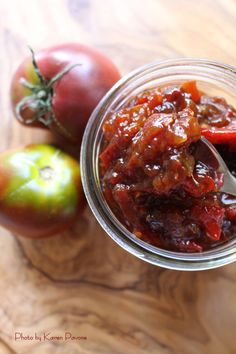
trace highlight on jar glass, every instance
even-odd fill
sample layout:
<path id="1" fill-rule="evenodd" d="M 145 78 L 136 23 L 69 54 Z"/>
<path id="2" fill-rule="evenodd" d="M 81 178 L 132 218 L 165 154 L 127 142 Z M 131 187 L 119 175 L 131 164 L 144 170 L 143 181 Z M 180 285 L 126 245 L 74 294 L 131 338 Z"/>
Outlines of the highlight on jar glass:
<path id="1" fill-rule="evenodd" d="M 81 152 L 81 169 L 84 191 L 94 215 L 107 233 L 122 247 L 136 256 L 150 263 L 167 268 L 181 270 L 200 270 L 214 268 L 228 264 L 236 260 L 236 198 L 224 191 L 224 172 L 213 163 L 209 150 L 202 150 L 202 136 L 215 146 L 232 174 L 236 174 L 236 68 L 220 63 L 201 59 L 175 59 L 151 63 L 122 78 L 107 94 L 95 109 L 89 121 L 84 135 Z"/>

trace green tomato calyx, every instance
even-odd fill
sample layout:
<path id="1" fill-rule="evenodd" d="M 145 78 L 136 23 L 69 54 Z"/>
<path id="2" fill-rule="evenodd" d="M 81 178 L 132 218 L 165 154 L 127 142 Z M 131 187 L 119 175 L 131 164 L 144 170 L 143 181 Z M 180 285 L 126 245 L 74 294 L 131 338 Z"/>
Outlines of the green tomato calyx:
<path id="1" fill-rule="evenodd" d="M 32 57 L 32 63 L 36 74 L 39 80 L 39 84 L 33 84 L 22 77 L 20 80 L 20 84 L 29 90 L 31 94 L 24 97 L 21 100 L 16 106 L 15 110 L 17 119 L 22 123 L 29 125 L 37 121 L 48 127 L 54 122 L 61 132 L 67 137 L 71 137 L 70 135 L 64 128 L 56 118 L 54 114 L 52 109 L 53 87 L 54 84 L 71 70 L 75 67 L 82 64 L 75 64 L 67 66 L 58 73 L 50 80 L 46 80 L 42 74 L 39 68 L 35 58 L 35 54 L 33 50 L 29 47 Z M 21 115 L 26 109 L 30 109 L 35 113 L 32 118 L 27 119 Z"/>

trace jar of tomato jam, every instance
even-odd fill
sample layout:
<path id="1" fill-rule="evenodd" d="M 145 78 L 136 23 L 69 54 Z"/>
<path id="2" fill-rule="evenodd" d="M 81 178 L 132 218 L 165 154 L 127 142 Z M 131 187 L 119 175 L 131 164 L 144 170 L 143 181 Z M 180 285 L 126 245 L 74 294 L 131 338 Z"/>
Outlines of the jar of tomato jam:
<path id="1" fill-rule="evenodd" d="M 219 150 L 232 172 L 236 175 L 236 69 L 228 65 L 203 59 L 174 59 L 151 63 L 132 72 L 124 77 L 111 89 L 94 110 L 85 131 L 81 151 L 81 170 L 84 189 L 88 202 L 97 220 L 110 237 L 129 252 L 143 260 L 162 267 L 179 270 L 201 270 L 219 267 L 230 263 L 236 260 L 236 200 L 220 192 L 223 178 L 219 173 L 202 162 L 196 154 L 198 141 L 202 135 L 211 141 Z"/>

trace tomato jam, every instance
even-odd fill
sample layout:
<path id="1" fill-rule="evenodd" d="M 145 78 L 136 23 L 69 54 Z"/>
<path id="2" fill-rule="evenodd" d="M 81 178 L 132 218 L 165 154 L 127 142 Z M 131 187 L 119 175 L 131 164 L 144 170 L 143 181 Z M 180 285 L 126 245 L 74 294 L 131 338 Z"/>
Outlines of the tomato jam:
<path id="1" fill-rule="evenodd" d="M 116 217 L 137 237 L 155 246 L 169 250 L 183 252 L 199 252 L 213 248 L 234 237 L 236 230 L 236 204 L 225 205 L 222 201 L 227 196 L 219 191 L 223 183 L 223 176 L 209 164 L 202 161 L 198 152 L 199 140 L 202 134 L 216 145 L 232 172 L 236 175 L 235 151 L 236 143 L 236 110 L 222 98 L 216 97 L 210 97 L 199 91 L 195 81 L 188 81 L 180 85 L 153 89 L 140 94 L 119 110 L 110 114 L 103 125 L 103 139 L 100 157 L 100 171 L 102 190 L 106 200 Z"/>

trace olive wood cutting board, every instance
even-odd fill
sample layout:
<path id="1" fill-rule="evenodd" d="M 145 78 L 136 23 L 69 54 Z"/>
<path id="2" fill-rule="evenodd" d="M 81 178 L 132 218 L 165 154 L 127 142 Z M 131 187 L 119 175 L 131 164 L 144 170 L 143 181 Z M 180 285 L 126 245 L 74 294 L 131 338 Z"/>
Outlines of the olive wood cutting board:
<path id="1" fill-rule="evenodd" d="M 80 219 L 71 229 L 58 237 L 35 241 L 17 237 L 0 228 L 0 354 L 18 353 L 23 354 L 147 354 L 236 354 L 235 334 L 236 322 L 236 264 L 209 271 L 197 272 L 183 272 L 166 270 L 147 264 L 124 251 L 103 232 L 87 207 Z M 1 0 L 0 5 L 0 151 L 33 142 L 55 142 L 55 138 L 45 131 L 23 128 L 13 117 L 9 102 L 9 84 L 14 70 L 28 52 L 27 45 L 31 45 L 35 50 L 57 43 L 78 41 L 96 46 L 115 61 L 123 74 L 153 60 L 177 57 L 204 57 L 223 61 L 236 66 L 236 2 L 232 0 L 200 0 L 196 1 L 180 0 L 34 0 L 30 1 L 12 0 Z M 75 337 L 85 337 L 88 339 L 62 339 L 66 331 Z M 16 333 L 22 333 L 22 339 L 15 339 Z M 67 145 L 66 150 L 71 151 L 71 147 Z"/>

